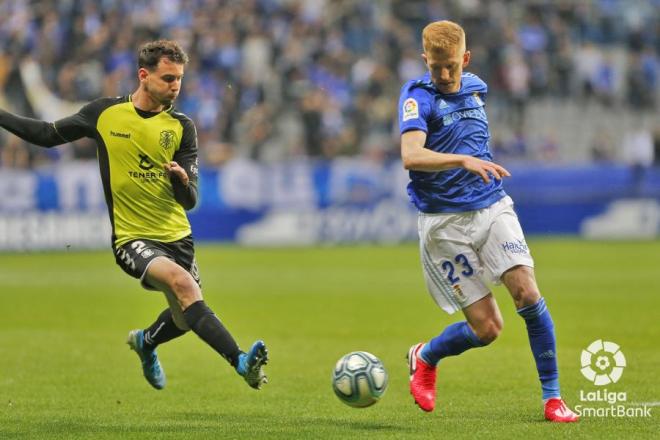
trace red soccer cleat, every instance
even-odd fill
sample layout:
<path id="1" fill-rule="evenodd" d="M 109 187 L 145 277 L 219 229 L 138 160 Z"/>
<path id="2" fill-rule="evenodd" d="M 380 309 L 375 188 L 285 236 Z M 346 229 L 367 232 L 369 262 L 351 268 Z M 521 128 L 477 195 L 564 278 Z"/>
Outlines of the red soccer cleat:
<path id="1" fill-rule="evenodd" d="M 427 412 L 432 412 L 435 406 L 436 390 L 436 367 L 428 364 L 418 356 L 424 345 L 423 343 L 418 343 L 410 348 L 407 358 L 410 372 L 410 392 L 414 398 L 416 404 L 423 410 Z"/>
<path id="2" fill-rule="evenodd" d="M 545 419 L 554 422 L 563 422 L 565 423 L 576 422 L 579 420 L 579 416 L 566 406 L 565 402 L 559 398 L 550 398 L 545 404 Z"/>

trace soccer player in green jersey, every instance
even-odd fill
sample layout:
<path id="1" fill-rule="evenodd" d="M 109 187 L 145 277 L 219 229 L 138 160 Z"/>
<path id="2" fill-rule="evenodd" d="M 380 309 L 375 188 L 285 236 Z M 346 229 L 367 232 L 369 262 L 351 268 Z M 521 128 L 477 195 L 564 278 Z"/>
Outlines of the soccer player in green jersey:
<path id="1" fill-rule="evenodd" d="M 19 116 L 0 109 L 0 126 L 29 142 L 46 148 L 88 137 L 97 142 L 100 172 L 112 227 L 112 245 L 118 265 L 131 276 L 140 279 L 143 288 L 164 292 L 169 305 L 149 328 L 129 332 L 127 344 L 140 356 L 145 377 L 154 388 L 163 389 L 166 379 L 156 353 L 156 347 L 191 330 L 227 360 L 252 388 L 259 389 L 267 380 L 262 368 L 268 359 L 267 350 L 262 340 L 256 341 L 247 353 L 240 350 L 233 337 L 203 300 L 190 225 L 185 212 L 196 205 L 198 171 L 196 130 L 193 122 L 183 114 L 176 111 L 172 105 L 179 93 L 188 56 L 175 41 L 159 40 L 144 44 L 138 52 L 138 89 L 131 95 L 113 98 L 100 98 L 84 106 L 78 113 L 51 123 Z"/>

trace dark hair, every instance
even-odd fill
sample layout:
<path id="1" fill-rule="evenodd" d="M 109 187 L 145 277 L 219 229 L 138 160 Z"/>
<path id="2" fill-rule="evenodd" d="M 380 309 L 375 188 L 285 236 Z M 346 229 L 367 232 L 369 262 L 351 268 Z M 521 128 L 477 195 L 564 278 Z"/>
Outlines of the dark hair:
<path id="1" fill-rule="evenodd" d="M 189 60 L 187 55 L 179 45 L 177 42 L 170 40 L 155 40 L 157 41 L 148 42 L 142 45 L 139 50 L 138 59 L 138 67 L 153 71 L 157 66 L 162 57 L 166 57 L 171 61 L 178 64 L 186 64 Z"/>

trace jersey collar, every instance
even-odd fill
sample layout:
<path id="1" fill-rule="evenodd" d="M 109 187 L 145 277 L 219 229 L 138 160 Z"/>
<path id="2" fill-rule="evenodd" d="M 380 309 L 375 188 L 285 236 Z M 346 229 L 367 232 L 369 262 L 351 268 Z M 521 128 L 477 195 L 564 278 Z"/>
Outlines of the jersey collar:
<path id="1" fill-rule="evenodd" d="M 461 84 L 459 90 L 456 92 L 448 94 L 443 93 L 440 91 L 438 89 L 431 79 L 429 72 L 426 72 L 422 78 L 420 82 L 426 87 L 430 88 L 436 93 L 445 96 L 454 96 L 459 94 L 463 91 L 464 83 L 462 76 L 461 78 Z"/>
<path id="2" fill-rule="evenodd" d="M 139 109 L 133 105 L 132 106 L 136 113 L 144 118 L 146 114 L 147 115 L 149 115 L 145 117 L 152 117 L 157 115 L 161 113 L 170 113 L 174 110 L 173 104 L 169 104 L 171 105 L 159 112 L 150 112 Z M 128 102 L 133 103 L 132 98 L 132 94 L 128 94 Z"/>

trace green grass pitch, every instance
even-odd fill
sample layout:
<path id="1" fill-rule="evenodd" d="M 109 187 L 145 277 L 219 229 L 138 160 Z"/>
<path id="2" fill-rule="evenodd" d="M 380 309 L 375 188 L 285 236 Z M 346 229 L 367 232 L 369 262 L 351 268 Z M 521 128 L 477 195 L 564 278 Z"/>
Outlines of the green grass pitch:
<path id="1" fill-rule="evenodd" d="M 652 407 L 652 418 L 585 418 L 576 425 L 556 425 L 542 421 L 540 391 L 522 319 L 517 316 L 506 290 L 494 288 L 504 316 L 504 332 L 493 345 L 444 360 L 439 369 L 437 410 L 431 414 L 421 413 L 409 396 L 405 353 L 411 344 L 430 338 L 461 316 L 449 316 L 436 307 L 424 288 L 416 245 L 397 246 L 357 246 L 298 249 L 247 249 L 228 246 L 198 246 L 198 256 L 206 300 L 245 348 L 257 337 L 266 340 L 272 359 L 267 368 L 271 383 L 258 392 L 251 389 L 209 348 L 192 333 L 158 348 L 169 381 L 164 391 L 152 390 L 142 377 L 137 357 L 123 342 L 129 329 L 147 326 L 166 304 L 161 294 L 145 291 L 115 265 L 111 251 L 0 255 L 0 287 L 3 313 L 0 322 L 0 439 L 39 438 L 139 439 L 322 438 L 657 438 L 660 428 L 660 406 Z M 562 393 L 571 407 L 579 404 L 579 390 L 595 390 L 580 374 L 579 352 L 597 338 L 619 343 L 629 363 L 620 381 L 607 390 L 627 392 L 628 403 L 660 402 L 660 242 L 609 243 L 559 239 L 536 239 L 529 242 L 536 260 L 539 285 L 550 307 L 557 330 Z M 339 356 L 354 350 L 365 350 L 380 356 L 389 373 L 389 388 L 381 402 L 368 409 L 353 409 L 342 404 L 330 390 L 331 369 Z"/>

